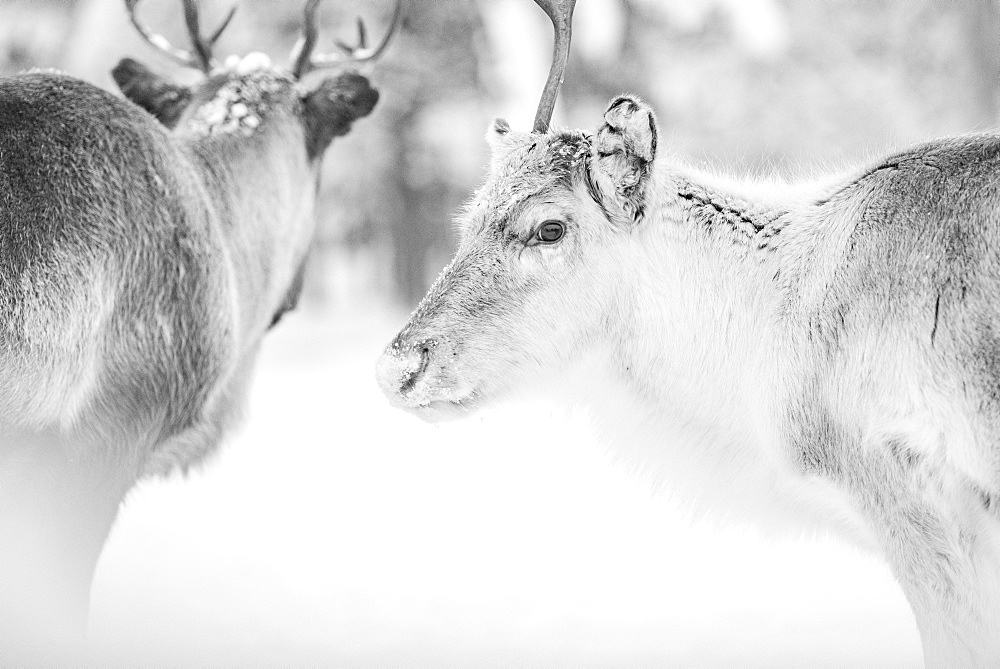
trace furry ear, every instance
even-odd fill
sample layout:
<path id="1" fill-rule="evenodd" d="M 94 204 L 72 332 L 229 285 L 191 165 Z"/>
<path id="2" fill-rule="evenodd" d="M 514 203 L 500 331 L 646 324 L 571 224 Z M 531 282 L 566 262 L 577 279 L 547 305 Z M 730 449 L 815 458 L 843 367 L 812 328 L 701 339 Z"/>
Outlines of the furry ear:
<path id="1" fill-rule="evenodd" d="M 491 173 L 495 175 L 501 173 L 505 166 L 512 152 L 521 147 L 537 143 L 537 137 L 532 133 L 512 130 L 508 122 L 501 118 L 496 118 L 490 124 L 486 133 L 486 139 L 490 149 L 490 161 Z"/>
<path id="2" fill-rule="evenodd" d="M 606 210 L 613 215 L 618 214 L 623 218 L 621 222 L 631 224 L 643 217 L 652 164 L 656 154 L 658 131 L 655 117 L 650 107 L 637 98 L 630 96 L 621 96 L 611 102 L 604 116 L 604 123 L 597 131 L 592 145 L 591 180 Z"/>
<path id="3" fill-rule="evenodd" d="M 491 164 L 492 172 L 496 171 L 513 148 L 519 144 L 518 138 L 523 138 L 523 133 L 512 132 L 510 125 L 505 119 L 495 118 L 487 128 L 486 140 L 491 150 Z"/>
<path id="4" fill-rule="evenodd" d="M 112 75 L 118 87 L 127 99 L 149 112 L 168 128 L 174 127 L 191 99 L 191 91 L 187 88 L 176 84 L 156 74 L 144 65 L 130 58 L 124 58 L 112 71 Z"/>
<path id="5" fill-rule="evenodd" d="M 307 147 L 309 158 L 319 157 L 335 137 L 346 135 L 351 129 L 353 122 L 370 114 L 379 99 L 379 92 L 371 86 L 367 78 L 352 72 L 345 72 L 337 76 L 323 80 L 317 88 L 303 95 L 303 104 L 307 130 Z"/>

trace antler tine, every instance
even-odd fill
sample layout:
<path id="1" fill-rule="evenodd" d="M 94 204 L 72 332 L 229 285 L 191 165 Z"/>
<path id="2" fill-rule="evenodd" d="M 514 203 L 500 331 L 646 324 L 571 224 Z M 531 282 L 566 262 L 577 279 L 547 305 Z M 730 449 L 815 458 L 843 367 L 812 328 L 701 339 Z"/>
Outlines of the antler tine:
<path id="1" fill-rule="evenodd" d="M 292 51 L 293 73 L 295 77 L 299 78 L 309 70 L 309 61 L 317 40 L 318 34 L 316 23 L 316 13 L 320 0 L 308 0 L 305 5 L 304 12 L 303 32 Z"/>
<path id="2" fill-rule="evenodd" d="M 140 0 L 125 0 L 126 7 L 129 18 L 132 24 L 142 37 L 151 45 L 158 50 L 166 54 L 178 63 L 187 67 L 199 67 L 199 63 L 191 53 L 172 46 L 162 35 L 153 32 L 140 22 L 135 12 L 135 8 Z"/>
<path id="3" fill-rule="evenodd" d="M 357 51 L 367 47 L 367 29 L 362 19 L 358 16 L 357 20 L 358 38 L 358 42 L 357 46 L 353 47 L 349 45 L 345 42 L 340 40 L 335 40 L 335 45 L 346 54 L 351 55 Z"/>
<path id="4" fill-rule="evenodd" d="M 208 39 L 208 44 L 213 47 L 230 23 L 239 6 L 234 4 L 218 27 Z"/>
<path id="5" fill-rule="evenodd" d="M 203 39 L 200 34 L 200 30 L 197 0 L 183 0 L 185 22 L 193 48 L 194 54 L 202 70 L 208 72 L 211 68 L 211 51 L 210 47 Z"/>
<path id="6" fill-rule="evenodd" d="M 342 54 L 312 54 L 317 40 L 316 11 L 320 0 L 307 0 L 304 13 L 305 17 L 303 33 L 292 52 L 294 74 L 298 79 L 309 72 L 317 69 L 373 60 L 380 56 L 389 43 L 398 25 L 402 12 L 402 0 L 396 0 L 395 6 L 389 28 L 380 42 L 371 48 L 367 47 L 367 32 L 362 21 L 358 18 L 359 43 L 355 48 L 338 41 L 337 46 L 346 53 Z"/>
<path id="7" fill-rule="evenodd" d="M 197 0 L 183 0 L 185 22 L 193 47 L 193 53 L 172 46 L 162 35 L 154 33 L 140 22 L 135 13 L 135 8 L 140 0 L 124 0 L 131 23 L 146 41 L 182 65 L 199 69 L 206 73 L 210 72 L 216 64 L 211 55 L 212 48 L 232 19 L 237 8 L 234 4 L 218 28 L 207 38 L 201 37 Z"/>
<path id="8" fill-rule="evenodd" d="M 562 84 L 569 55 L 572 26 L 572 17 L 576 0 L 534 0 L 543 9 L 553 23 L 554 31 L 553 60 L 539 103 L 534 121 L 533 132 L 545 134 L 548 130 L 558 93 Z"/>
<path id="9" fill-rule="evenodd" d="M 218 28 L 214 31 L 210 37 L 206 38 L 201 35 L 198 4 L 197 0 L 183 0 L 185 21 L 199 67 L 206 73 L 210 72 L 216 64 L 212 56 L 212 48 L 235 14 L 237 6 L 233 6 Z"/>
<path id="10" fill-rule="evenodd" d="M 367 33 L 366 26 L 359 16 L 357 20 L 357 24 L 359 36 L 359 48 L 367 48 Z"/>

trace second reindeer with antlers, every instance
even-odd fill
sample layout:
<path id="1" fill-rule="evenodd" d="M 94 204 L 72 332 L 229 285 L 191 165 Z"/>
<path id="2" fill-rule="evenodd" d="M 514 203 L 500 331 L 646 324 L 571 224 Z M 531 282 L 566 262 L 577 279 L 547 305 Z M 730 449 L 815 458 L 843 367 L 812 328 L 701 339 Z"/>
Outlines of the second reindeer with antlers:
<path id="1" fill-rule="evenodd" d="M 210 36 L 202 36 L 197 2 L 182 2 L 193 49 L 182 51 L 145 27 L 136 15 L 137 0 L 126 0 L 125 9 L 145 39 L 182 65 L 199 69 L 206 75 L 196 86 L 182 86 L 127 58 L 113 72 L 128 102 L 74 78 L 44 71 L 0 79 L 0 386 L 0 664 L 60 662 L 79 641 L 86 617 L 91 574 L 124 495 L 140 477 L 191 467 L 209 454 L 238 419 L 264 333 L 296 302 L 314 227 L 313 211 L 322 155 L 332 140 L 372 111 L 379 97 L 366 78 L 348 70 L 302 80 L 310 72 L 376 58 L 384 49 L 401 15 L 397 1 L 386 37 L 372 49 L 363 43 L 340 54 L 316 54 L 318 0 L 305 3 L 303 35 L 286 70 L 259 54 L 218 63 L 211 50 L 233 12 Z"/>

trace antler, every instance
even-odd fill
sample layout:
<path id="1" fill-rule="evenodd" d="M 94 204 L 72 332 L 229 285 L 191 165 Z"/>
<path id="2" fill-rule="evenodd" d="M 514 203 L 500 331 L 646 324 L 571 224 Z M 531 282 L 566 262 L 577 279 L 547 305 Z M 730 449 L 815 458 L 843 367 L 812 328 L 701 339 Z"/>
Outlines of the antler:
<path id="1" fill-rule="evenodd" d="M 344 54 L 313 54 L 318 35 L 316 23 L 316 13 L 320 0 L 308 0 L 305 5 L 303 34 L 292 50 L 293 71 L 294 77 L 299 78 L 316 69 L 339 66 L 347 63 L 368 61 L 376 58 L 384 51 L 396 29 L 402 12 L 402 0 L 396 0 L 395 6 L 389 29 L 378 45 L 368 48 L 366 29 L 360 17 L 357 21 L 359 38 L 357 46 L 350 46 L 340 41 L 335 42 Z"/>
<path id="2" fill-rule="evenodd" d="M 232 7 L 217 29 L 208 38 L 201 36 L 197 0 L 183 0 L 185 21 L 193 49 L 193 53 L 172 46 L 162 35 L 154 33 L 140 22 L 135 13 L 136 6 L 140 0 L 124 0 L 131 23 L 147 42 L 182 65 L 199 69 L 208 74 L 217 64 L 211 53 L 212 48 L 228 25 L 236 12 L 237 6 Z"/>
<path id="3" fill-rule="evenodd" d="M 553 23 L 554 32 L 553 60 L 549 73 L 535 116 L 533 132 L 544 133 L 548 131 L 556 100 L 563 80 L 568 59 L 571 39 L 572 17 L 576 0 L 534 0 L 543 9 Z"/>

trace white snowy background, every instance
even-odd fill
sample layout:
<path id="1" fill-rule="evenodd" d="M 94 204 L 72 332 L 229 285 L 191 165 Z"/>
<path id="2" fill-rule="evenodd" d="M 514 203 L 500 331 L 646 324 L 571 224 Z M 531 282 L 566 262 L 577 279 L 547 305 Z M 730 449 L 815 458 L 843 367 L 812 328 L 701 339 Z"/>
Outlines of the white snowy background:
<path id="1" fill-rule="evenodd" d="M 100 562 L 93 590 L 91 641 L 96 662 L 115 665 L 238 666 L 753 666 L 770 667 L 921 666 L 916 623 L 885 566 L 831 540 L 763 540 L 746 528 L 717 528 L 688 522 L 670 503 L 619 468 L 575 416 L 543 406 L 511 405 L 465 420 L 435 427 L 389 407 L 374 383 L 375 356 L 404 321 L 404 313 L 372 303 L 318 316 L 292 314 L 266 342 L 244 426 L 201 472 L 142 484 L 130 494 Z"/>

